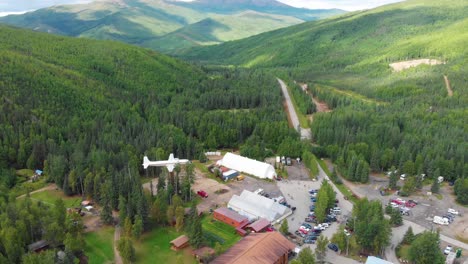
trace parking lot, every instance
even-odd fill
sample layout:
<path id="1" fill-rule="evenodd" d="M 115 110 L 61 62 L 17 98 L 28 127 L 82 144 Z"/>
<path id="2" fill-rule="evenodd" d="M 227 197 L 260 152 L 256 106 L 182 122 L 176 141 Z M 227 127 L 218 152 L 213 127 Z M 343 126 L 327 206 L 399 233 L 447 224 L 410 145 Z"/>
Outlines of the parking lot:
<path id="1" fill-rule="evenodd" d="M 411 199 L 418 201 L 419 204 L 411 209 L 409 215 L 402 218 L 419 224 L 429 230 L 433 230 L 439 228 L 442 234 L 455 239 L 457 235 L 465 239 L 468 239 L 468 214 L 464 212 L 464 208 L 456 204 L 455 199 L 452 193 L 452 187 L 448 187 L 446 183 L 440 188 L 440 193 L 442 196 L 442 200 L 433 195 L 429 196 L 427 194 L 430 190 L 430 185 L 424 186 L 422 190 L 416 194 L 409 197 L 400 197 L 405 200 Z M 375 199 L 380 200 L 382 204 L 386 204 L 392 199 L 399 197 L 395 194 L 387 196 L 382 196 L 379 191 L 380 187 L 384 187 L 388 186 L 388 178 L 384 176 L 376 176 L 374 175 L 370 177 L 370 184 L 361 184 L 347 183 L 347 186 L 354 192 L 361 196 L 365 196 L 369 199 Z M 442 226 L 434 224 L 433 221 L 434 216 L 442 216 L 448 213 L 447 212 L 448 208 L 453 208 L 459 211 L 462 215 L 456 217 L 454 222 L 447 226 Z M 403 185 L 403 181 L 399 180 L 399 186 Z"/>

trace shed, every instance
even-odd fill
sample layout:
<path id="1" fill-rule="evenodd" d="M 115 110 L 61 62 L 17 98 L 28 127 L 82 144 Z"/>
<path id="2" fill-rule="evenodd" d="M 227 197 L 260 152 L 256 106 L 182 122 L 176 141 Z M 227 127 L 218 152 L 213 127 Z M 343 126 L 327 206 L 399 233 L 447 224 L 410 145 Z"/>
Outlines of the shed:
<path id="1" fill-rule="evenodd" d="M 249 233 L 241 227 L 237 227 L 239 228 L 236 228 L 236 232 L 241 236 L 243 237 L 247 235 Z"/>
<path id="2" fill-rule="evenodd" d="M 367 259 L 366 264 L 393 264 L 393 263 L 374 256 L 369 256 Z"/>
<path id="3" fill-rule="evenodd" d="M 200 263 L 204 263 L 203 259 L 207 256 L 212 256 L 215 254 L 215 250 L 213 248 L 207 247 L 203 247 L 192 251 L 192 254 L 196 259 L 200 261 Z"/>
<path id="4" fill-rule="evenodd" d="M 260 219 L 251 224 L 246 227 L 249 228 L 253 231 L 256 232 L 260 232 L 264 230 L 266 228 L 271 225 L 271 222 L 264 218 L 260 218 Z"/>
<path id="5" fill-rule="evenodd" d="M 38 241 L 28 245 L 28 250 L 30 251 L 39 252 L 48 248 L 50 244 L 48 241 L 44 240 L 39 240 L 41 241 Z"/>
<path id="6" fill-rule="evenodd" d="M 222 175 L 224 181 L 227 181 L 236 177 L 239 175 L 239 172 L 235 170 L 228 170 L 230 171 L 223 172 Z"/>
<path id="7" fill-rule="evenodd" d="M 217 220 L 221 221 L 232 226 L 236 228 L 246 226 L 244 225 L 248 224 L 249 220 L 247 217 L 241 215 L 236 212 L 225 207 L 223 207 L 216 209 L 213 213 L 213 218 Z"/>
<path id="8" fill-rule="evenodd" d="M 84 206 L 89 206 L 93 204 L 92 201 L 88 200 L 85 200 L 81 202 L 81 205 Z"/>
<path id="9" fill-rule="evenodd" d="M 186 235 L 182 235 L 175 239 L 170 242 L 172 251 L 173 250 L 177 250 L 176 251 L 184 248 L 188 246 L 189 244 L 189 240 L 187 236 Z"/>
<path id="10" fill-rule="evenodd" d="M 276 172 L 273 166 L 270 164 L 245 157 L 228 152 L 225 155 L 222 160 L 218 161 L 219 164 L 226 167 L 242 172 L 264 179 L 265 178 L 272 179 L 276 176 Z"/>

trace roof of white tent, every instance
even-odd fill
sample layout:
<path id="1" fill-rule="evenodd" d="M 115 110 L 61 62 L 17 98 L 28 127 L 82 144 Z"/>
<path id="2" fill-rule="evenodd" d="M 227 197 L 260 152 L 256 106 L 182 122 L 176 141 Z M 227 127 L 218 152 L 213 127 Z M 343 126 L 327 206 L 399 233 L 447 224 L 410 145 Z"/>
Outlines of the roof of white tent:
<path id="1" fill-rule="evenodd" d="M 253 215 L 259 217 L 265 218 L 272 222 L 286 214 L 289 209 L 285 206 L 282 205 L 275 202 L 271 199 L 261 196 L 246 190 L 244 190 L 240 196 L 234 195 L 229 202 L 227 206 L 236 210 L 241 209 L 237 212 L 242 215 L 250 216 Z"/>
<path id="2" fill-rule="evenodd" d="M 276 174 L 275 170 L 271 164 L 266 163 L 251 159 L 238 155 L 229 152 L 225 154 L 225 155 L 220 163 L 224 166 L 233 169 L 240 171 L 262 178 L 268 178 L 272 179 Z"/>

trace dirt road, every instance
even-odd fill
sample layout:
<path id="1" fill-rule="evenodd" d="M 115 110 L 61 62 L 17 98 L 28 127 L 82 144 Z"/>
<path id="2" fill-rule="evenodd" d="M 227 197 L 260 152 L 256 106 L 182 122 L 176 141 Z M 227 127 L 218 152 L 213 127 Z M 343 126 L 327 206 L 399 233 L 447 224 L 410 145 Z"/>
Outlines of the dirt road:
<path id="1" fill-rule="evenodd" d="M 57 188 L 56 184 L 51 184 L 47 186 L 40 189 L 36 190 L 32 192 L 30 192 L 30 195 L 35 193 L 42 192 L 48 190 L 53 190 L 57 189 Z M 21 195 L 17 197 L 17 199 L 22 198 L 26 196 L 26 194 L 22 195 Z"/>
<path id="2" fill-rule="evenodd" d="M 451 88 L 450 82 L 447 76 L 445 75 L 444 74 L 444 79 L 446 87 L 448 94 L 449 97 L 452 97 L 453 95 L 453 90 Z"/>
<path id="3" fill-rule="evenodd" d="M 292 127 L 296 129 L 300 132 L 302 140 L 303 139 L 311 139 L 311 132 L 309 127 L 308 129 L 300 127 L 299 119 L 292 102 L 286 85 L 281 79 L 277 78 L 278 81 L 280 85 L 286 102 L 289 115 L 292 125 Z"/>

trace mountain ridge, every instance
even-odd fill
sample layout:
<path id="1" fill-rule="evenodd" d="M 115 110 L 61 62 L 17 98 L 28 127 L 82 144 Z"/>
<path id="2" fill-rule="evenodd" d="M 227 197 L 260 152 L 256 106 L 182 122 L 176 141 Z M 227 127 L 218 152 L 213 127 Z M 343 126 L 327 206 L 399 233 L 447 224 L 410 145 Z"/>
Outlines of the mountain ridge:
<path id="1" fill-rule="evenodd" d="M 106 0 L 86 4 L 55 6 L 20 15 L 13 15 L 0 18 L 0 22 L 44 32 L 69 36 L 119 40 L 127 43 L 139 45 L 161 51 L 168 52 L 165 48 L 173 44 L 183 49 L 199 45 L 213 44 L 213 41 L 203 42 L 184 42 L 182 38 L 176 38 L 173 34 L 162 39 L 173 41 L 169 43 L 161 43 L 156 40 L 185 27 L 184 32 L 188 32 L 192 29 L 190 25 L 208 18 L 215 20 L 226 27 L 217 27 L 213 34 L 207 27 L 207 36 L 201 36 L 200 39 L 211 39 L 214 33 L 218 43 L 246 37 L 271 30 L 341 13 L 341 10 L 310 10 L 291 7 L 278 2 L 273 6 L 274 0 L 216 0 L 220 3 L 228 3 L 217 5 L 208 5 L 208 1 L 187 2 L 160 0 L 153 1 L 147 0 L 125 0 L 118 1 Z M 243 15 L 241 19 L 235 19 L 237 15 L 249 10 L 257 12 L 248 17 Z M 205 34 L 201 29 L 188 34 Z M 269 10 L 263 7 L 268 4 Z M 173 49 L 168 49 L 172 52 L 178 52 Z"/>

